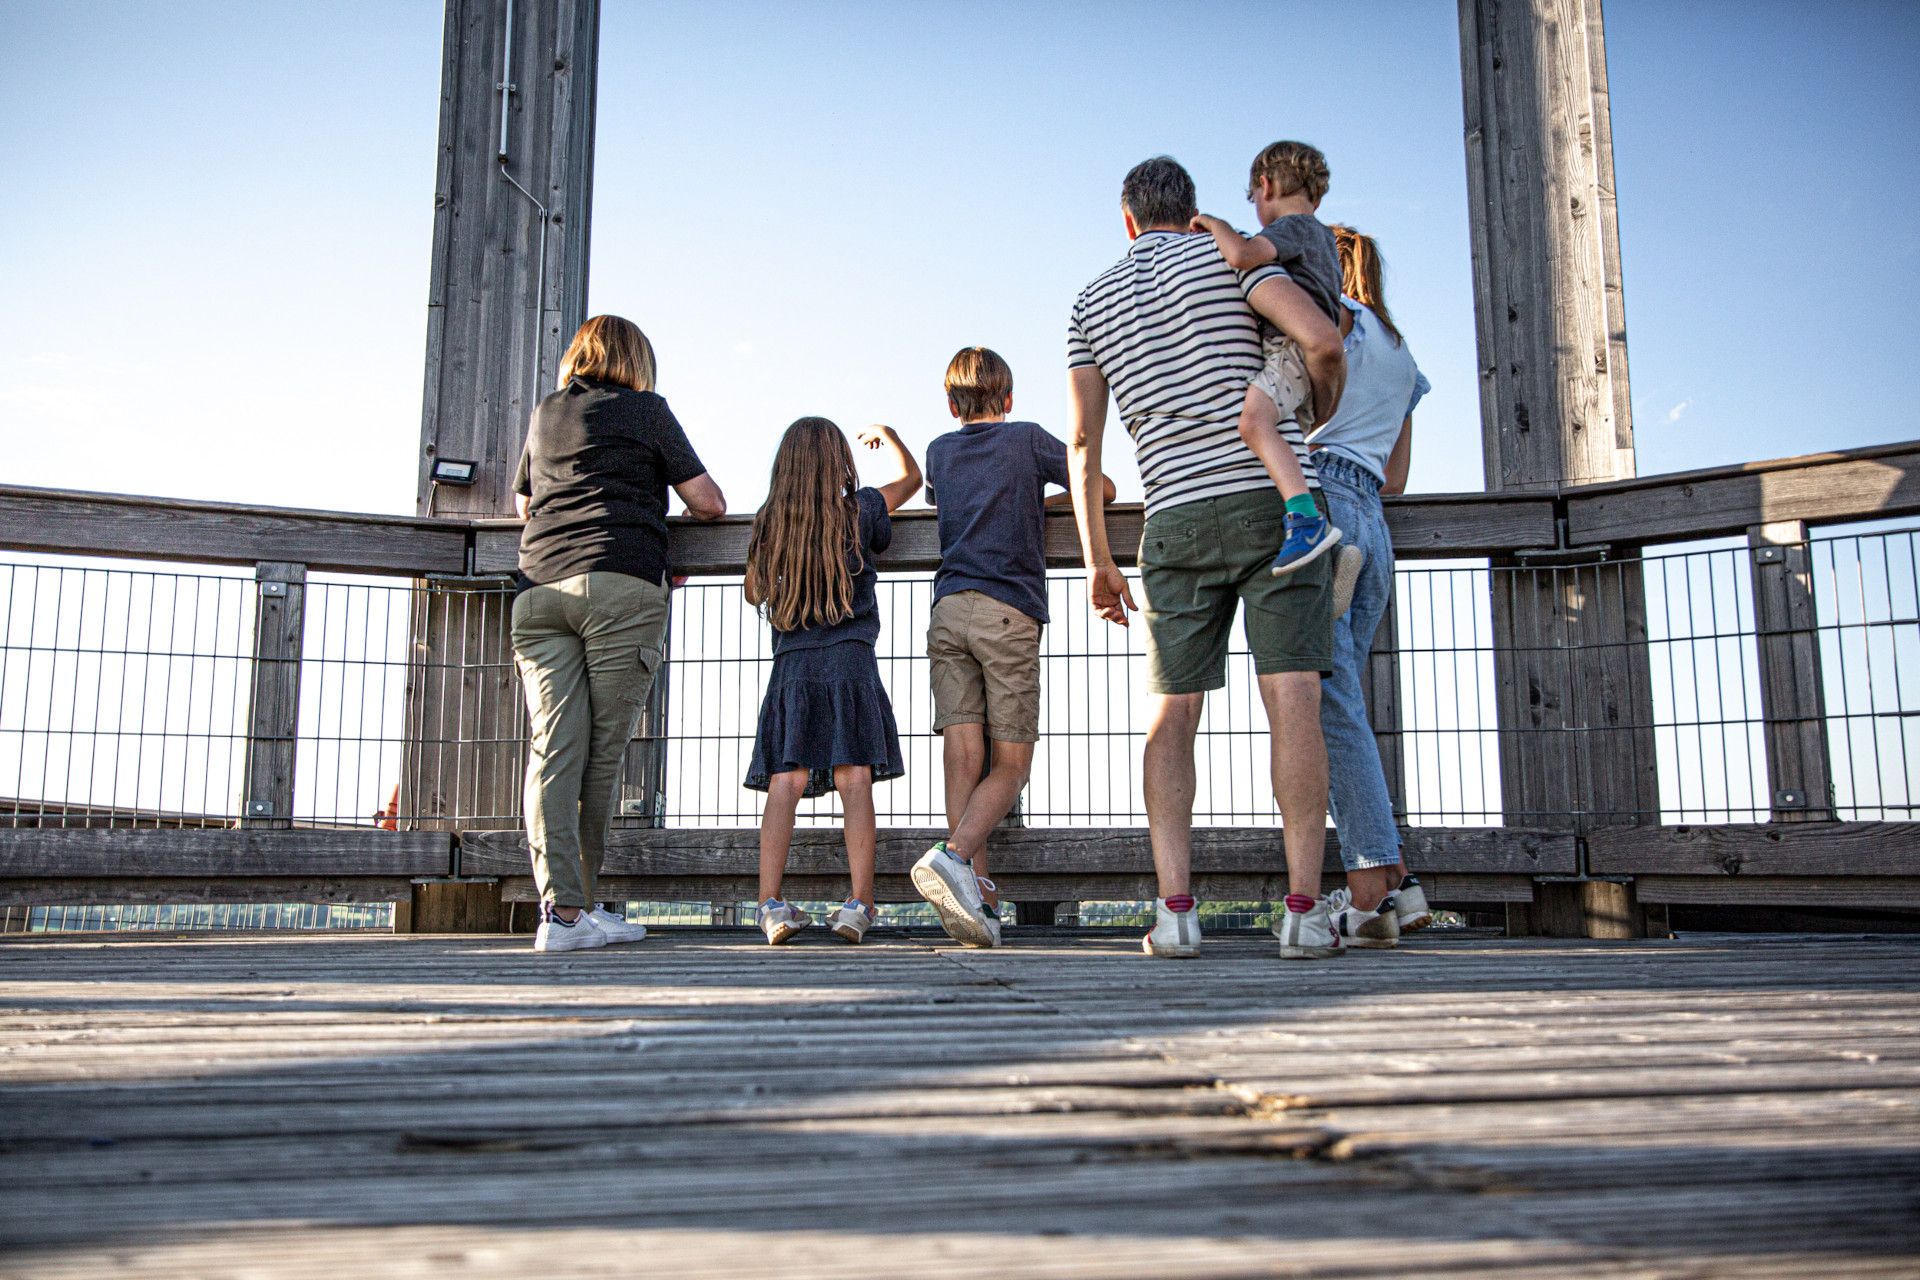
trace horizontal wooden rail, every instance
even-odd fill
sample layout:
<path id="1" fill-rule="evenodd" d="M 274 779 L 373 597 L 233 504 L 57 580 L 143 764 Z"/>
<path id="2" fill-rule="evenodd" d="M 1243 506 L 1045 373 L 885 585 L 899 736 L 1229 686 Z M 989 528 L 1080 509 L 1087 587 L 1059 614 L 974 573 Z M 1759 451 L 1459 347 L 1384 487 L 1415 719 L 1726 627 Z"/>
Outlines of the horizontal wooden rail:
<path id="1" fill-rule="evenodd" d="M 314 571 L 378 574 L 466 573 L 471 529 L 466 521 L 292 509 L 0 486 L 0 547 L 16 551 L 173 561 L 183 563 L 253 565 L 262 562 L 294 562 Z"/>
<path id="2" fill-rule="evenodd" d="M 1412 495 L 1385 500 L 1396 554 L 1409 558 L 1475 557 L 1608 544 L 1627 546 L 1742 533 L 1754 526 L 1793 519 L 1824 524 L 1920 513 L 1920 441 L 1539 492 Z M 298 563 L 313 571 L 413 576 L 511 573 L 515 567 L 520 523 L 514 520 L 430 519 L 0 486 L 0 550 L 215 564 Z M 751 518 L 742 514 L 706 524 L 677 517 L 670 522 L 675 568 L 695 576 L 737 573 L 743 564 Z M 881 562 L 888 569 L 923 572 L 938 564 L 937 515 L 928 508 L 897 513 L 894 543 Z M 1055 508 L 1047 519 L 1047 555 L 1056 568 L 1079 567 L 1080 554 L 1071 511 Z M 1118 558 L 1131 564 L 1144 515 L 1139 504 L 1115 504 L 1109 511 L 1111 539 Z"/>
<path id="3" fill-rule="evenodd" d="M 1790 520 L 1825 524 L 1920 514 L 1920 441 L 1895 444 L 1568 488 L 1562 491 L 1569 545 L 1615 544 L 1636 545 L 1717 536 L 1745 535 L 1750 527 Z"/>

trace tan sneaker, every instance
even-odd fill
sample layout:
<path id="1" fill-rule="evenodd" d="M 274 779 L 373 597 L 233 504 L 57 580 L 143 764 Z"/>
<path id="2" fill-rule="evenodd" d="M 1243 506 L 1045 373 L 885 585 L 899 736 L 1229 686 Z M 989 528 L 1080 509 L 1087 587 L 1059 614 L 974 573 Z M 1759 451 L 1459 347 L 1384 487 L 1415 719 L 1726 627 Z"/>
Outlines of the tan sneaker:
<path id="1" fill-rule="evenodd" d="M 1326 904 L 1333 931 L 1344 947 L 1366 949 L 1391 949 L 1397 946 L 1401 930 L 1391 894 L 1373 911 L 1362 910 L 1353 905 L 1349 889 L 1341 888 L 1327 894 Z"/>
<path id="2" fill-rule="evenodd" d="M 1392 896 L 1400 932 L 1405 933 L 1424 928 L 1432 922 L 1433 914 L 1423 889 L 1416 877 L 1410 875 L 1405 877 Z"/>
<path id="3" fill-rule="evenodd" d="M 1332 603 L 1333 615 L 1336 619 L 1346 614 L 1351 606 L 1359 578 L 1366 562 L 1366 551 L 1349 543 L 1343 543 L 1335 549 L 1332 585 L 1333 594 Z"/>
<path id="4" fill-rule="evenodd" d="M 761 904 L 758 924 L 770 945 L 781 945 L 813 922 L 811 916 L 790 904 L 776 899 L 769 899 Z"/>
<path id="5" fill-rule="evenodd" d="M 829 919 L 830 928 L 835 935 L 850 943 L 859 944 L 877 917 L 877 912 L 857 899 L 848 899 Z"/>

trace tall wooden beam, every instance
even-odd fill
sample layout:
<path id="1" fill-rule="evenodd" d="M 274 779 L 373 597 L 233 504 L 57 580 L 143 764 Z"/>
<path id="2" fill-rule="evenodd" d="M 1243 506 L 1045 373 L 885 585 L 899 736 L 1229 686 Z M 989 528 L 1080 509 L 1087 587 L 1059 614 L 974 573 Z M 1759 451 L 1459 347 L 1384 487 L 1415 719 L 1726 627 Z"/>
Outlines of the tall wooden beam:
<path id="1" fill-rule="evenodd" d="M 424 401 L 417 500 L 419 514 L 507 515 L 512 512 L 511 481 L 530 411 L 553 383 L 564 344 L 586 315 L 599 3 L 592 0 L 447 0 Z M 479 463 L 473 487 L 432 489 L 430 465 L 439 456 Z"/>
<path id="2" fill-rule="evenodd" d="M 1633 477 L 1634 461 L 1603 25 L 1600 0 L 1460 0 L 1464 111 L 1486 482 L 1492 492 L 1537 491 Z M 1495 557 L 1492 590 L 1504 807 L 1509 823 L 1576 831 L 1656 821 L 1650 680 L 1644 641 L 1644 587 L 1635 547 L 1542 568 L 1515 557 Z M 1628 885 L 1543 884 L 1525 926 L 1541 932 L 1618 936 L 1636 916 Z"/>
<path id="3" fill-rule="evenodd" d="M 494 516 L 512 514 L 511 483 L 532 408 L 553 387 L 563 346 L 586 315 L 599 5 L 593 0 L 447 0 L 426 369 L 417 496 L 420 514 Z M 402 813 L 412 825 L 437 829 L 495 825 L 519 811 L 519 693 L 508 643 L 508 603 L 490 592 L 422 586 L 414 624 L 415 657 L 409 691 L 409 754 L 403 773 Z M 420 886 L 409 919 L 415 932 L 462 931 L 476 927 L 469 885 Z M 434 486 L 430 473 L 437 457 L 477 463 L 471 487 Z"/>
<path id="4" fill-rule="evenodd" d="M 1634 456 L 1603 23 L 1600 0 L 1460 0 L 1464 112 L 1486 481 L 1490 491 L 1533 490 L 1632 477 Z"/>

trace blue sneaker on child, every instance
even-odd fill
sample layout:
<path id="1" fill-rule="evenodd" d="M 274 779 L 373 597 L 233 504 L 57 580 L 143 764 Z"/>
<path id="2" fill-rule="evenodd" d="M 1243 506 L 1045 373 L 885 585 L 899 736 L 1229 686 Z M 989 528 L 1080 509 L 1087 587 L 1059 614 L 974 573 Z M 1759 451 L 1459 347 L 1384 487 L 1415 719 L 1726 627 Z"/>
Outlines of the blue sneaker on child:
<path id="1" fill-rule="evenodd" d="M 1276 577 L 1288 574 L 1313 561 L 1340 542 L 1343 534 L 1326 519 L 1289 513 L 1284 518 L 1285 539 L 1272 564 L 1271 573 Z"/>

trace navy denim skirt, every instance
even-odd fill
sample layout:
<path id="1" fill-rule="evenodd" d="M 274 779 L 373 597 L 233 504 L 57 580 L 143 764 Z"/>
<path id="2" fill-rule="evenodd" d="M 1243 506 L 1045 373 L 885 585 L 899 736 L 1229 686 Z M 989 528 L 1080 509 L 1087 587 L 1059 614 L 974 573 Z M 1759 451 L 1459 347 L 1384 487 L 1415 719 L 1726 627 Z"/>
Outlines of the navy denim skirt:
<path id="1" fill-rule="evenodd" d="M 765 792 L 772 774 L 802 769 L 810 771 L 805 797 L 812 798 L 833 790 L 832 768 L 839 765 L 870 765 L 875 783 L 903 776 L 905 771 L 896 723 L 872 645 L 856 639 L 818 648 L 790 650 L 777 656 L 763 698 L 752 756 L 744 787 Z"/>

